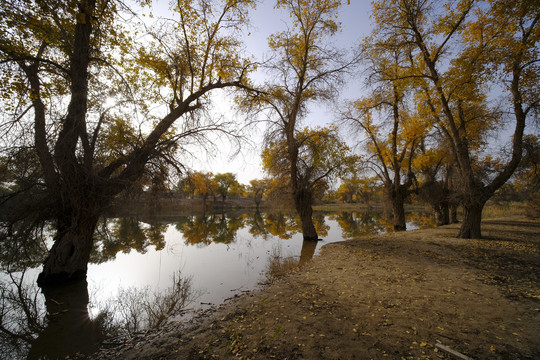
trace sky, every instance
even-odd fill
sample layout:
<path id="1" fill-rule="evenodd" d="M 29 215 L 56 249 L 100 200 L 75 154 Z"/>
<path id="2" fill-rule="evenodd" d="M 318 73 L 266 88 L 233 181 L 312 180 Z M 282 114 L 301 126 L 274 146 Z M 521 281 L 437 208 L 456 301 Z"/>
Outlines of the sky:
<path id="1" fill-rule="evenodd" d="M 201 154 L 200 159 L 195 159 L 187 166 L 199 171 L 211 171 L 215 173 L 231 172 L 237 175 L 237 179 L 240 183 L 249 184 L 250 179 L 261 178 L 265 176 L 261 166 L 262 137 L 264 129 L 261 125 L 258 129 L 250 129 L 248 136 L 253 144 L 242 149 L 241 153 L 234 158 L 230 160 L 231 150 L 227 143 L 218 144 L 220 150 L 213 154 Z M 267 37 L 273 33 L 285 30 L 289 15 L 281 9 L 274 9 L 275 0 L 263 0 L 251 14 L 250 21 L 249 36 L 245 36 L 246 50 L 258 59 L 270 54 L 267 44 Z M 350 49 L 359 43 L 363 37 L 369 35 L 371 28 L 370 12 L 371 8 L 370 1 L 364 0 L 352 0 L 349 5 L 344 4 L 339 14 L 339 20 L 342 25 L 341 32 L 335 36 L 335 44 L 337 48 Z M 324 125 L 333 121 L 335 117 L 331 110 L 322 105 L 313 107 L 305 120 L 305 124 L 311 126 Z M 353 99 L 360 93 L 362 80 L 358 77 L 350 79 L 341 94 L 341 99 Z M 153 13 L 157 16 L 167 16 L 168 10 L 168 0 L 159 0 L 154 3 Z M 215 105 L 217 109 L 224 112 L 226 116 L 237 116 L 231 111 L 226 111 L 232 107 L 227 101 Z"/>

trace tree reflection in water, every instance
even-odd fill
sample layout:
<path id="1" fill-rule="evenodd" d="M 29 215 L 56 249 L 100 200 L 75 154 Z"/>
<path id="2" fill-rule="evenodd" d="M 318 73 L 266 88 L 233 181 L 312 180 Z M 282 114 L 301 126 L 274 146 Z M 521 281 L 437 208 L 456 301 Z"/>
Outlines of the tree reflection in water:
<path id="1" fill-rule="evenodd" d="M 103 218 L 98 225 L 95 235 L 96 240 L 93 252 L 92 251 L 90 262 L 96 264 L 105 262 L 114 259 L 119 252 L 125 253 L 129 253 L 133 250 L 140 253 L 144 254 L 147 250 L 149 246 L 154 246 L 156 250 L 162 250 L 165 246 L 165 241 L 164 234 L 169 224 L 149 223 L 144 223 L 135 217 L 127 217 L 125 218 Z"/>
<path id="2" fill-rule="evenodd" d="M 0 310 L 0 357 L 15 359 L 19 358 L 38 359 L 44 358 L 53 359 L 64 358 L 77 352 L 85 354 L 95 351 L 104 337 L 101 324 L 102 318 L 89 319 L 88 306 L 89 299 L 86 281 L 82 281 L 63 286 L 49 287 L 40 291 L 34 284 L 25 282 L 24 272 L 18 276 L 8 272 L 8 278 L 0 282 L 1 299 Z"/>
<path id="3" fill-rule="evenodd" d="M 86 280 L 59 286 L 39 289 L 35 282 L 36 270 L 46 254 L 46 243 L 50 241 L 45 222 L 34 228 L 16 229 L 2 226 L 0 288 L 0 359 L 57 359 L 78 353 L 87 354 L 95 352 L 104 338 L 121 335 L 130 335 L 141 330 L 160 327 L 167 319 L 180 315 L 196 295 L 191 286 L 191 279 L 182 277 L 179 273 L 173 275 L 172 284 L 167 290 L 152 293 L 149 288 L 119 288 L 116 296 L 112 296 L 106 304 L 90 303 L 88 286 Z M 115 219 L 102 219 L 99 228 L 96 232 L 97 244 L 91 256 L 91 263 L 101 263 L 114 259 L 119 252 L 128 253 L 133 250 L 144 254 L 151 245 L 158 251 L 165 247 L 164 233 L 168 226 L 156 223 L 144 224 L 134 218 Z M 101 309 L 99 313 L 91 316 L 89 307 Z"/>
<path id="4" fill-rule="evenodd" d="M 186 244 L 206 246 L 215 243 L 229 244 L 235 241 L 236 235 L 239 229 L 243 227 L 246 216 L 245 214 L 238 216 L 227 216 L 224 214 L 218 214 L 208 215 L 204 214 L 199 216 L 189 216 L 186 221 L 180 222 L 176 224 L 176 228 L 183 233 Z"/>
<path id="5" fill-rule="evenodd" d="M 287 257 L 283 257 L 279 249 L 275 249 L 269 258 L 266 271 L 268 278 L 279 276 L 294 268 L 301 267 L 312 259 L 315 254 L 318 243 L 315 241 L 309 241 L 303 240 L 299 257 L 295 258 Z M 290 239 L 296 233 L 301 232 L 301 226 L 299 217 L 295 215 L 288 216 L 282 213 L 268 214 L 266 218 L 266 228 L 271 230 L 272 235 L 280 237 L 282 239 Z M 326 237 L 330 228 L 325 221 L 325 215 L 322 213 L 315 213 L 313 216 L 313 222 L 318 235 L 322 237 Z"/>
<path id="6" fill-rule="evenodd" d="M 91 317 L 89 313 L 89 297 L 87 281 L 79 281 L 64 285 L 39 289 L 34 285 L 35 281 L 24 282 L 24 273 L 18 277 L 9 273 L 8 279 L 0 281 L 0 359 L 61 359 L 78 353 L 90 354 L 98 350 L 101 342 L 107 338 L 126 335 L 130 336 L 140 331 L 159 328 L 169 320 L 182 314 L 187 306 L 196 298 L 196 292 L 192 291 L 191 278 L 182 278 L 179 272 L 172 277 L 172 285 L 164 291 L 151 292 L 149 288 L 138 289 L 132 288 L 118 290 L 118 294 L 105 305 L 97 316 Z"/>
<path id="7" fill-rule="evenodd" d="M 193 287 L 191 278 L 185 278 L 178 272 L 173 274 L 168 288 L 157 291 L 149 287 L 127 287 L 110 290 L 106 297 L 96 300 L 100 289 L 89 289 L 86 282 L 73 283 L 68 286 L 39 290 L 35 284 L 36 270 L 46 252 L 47 235 L 46 226 L 41 225 L 39 230 L 20 232 L 15 236 L 12 228 L 1 232 L 7 236 L 0 240 L 0 261 L 2 269 L 0 273 L 0 358 L 59 358 L 79 352 L 84 353 L 92 352 L 104 338 L 114 336 L 130 336 L 145 329 L 161 327 L 169 318 L 178 317 L 199 294 Z M 201 250 L 214 244 L 225 244 L 228 248 L 236 248 L 244 252 L 248 271 L 253 268 L 253 261 L 260 261 L 262 266 L 267 263 L 267 270 L 278 274 L 292 267 L 302 266 L 313 257 L 320 243 L 309 241 L 294 244 L 301 229 L 298 216 L 278 212 L 270 213 L 256 212 L 252 214 L 224 215 L 220 214 L 160 219 L 155 217 L 151 220 L 143 222 L 136 218 L 102 219 L 96 232 L 96 245 L 91 257 L 91 263 L 100 264 L 114 261 L 119 253 L 126 254 L 132 253 L 146 254 L 152 246 L 157 252 L 167 249 L 165 232 L 176 227 L 181 244 Z M 369 213 L 342 212 L 335 214 L 314 213 L 314 223 L 318 234 L 328 242 L 388 231 L 380 215 Z M 284 254 L 281 247 L 296 248 L 293 253 Z M 29 234 L 30 241 L 25 244 L 19 234 Z M 246 244 L 237 239 L 241 230 L 243 239 L 247 236 Z M 256 238 L 259 245 L 249 248 Z M 415 219 L 427 220 L 418 214 Z M 263 253 L 257 253 L 255 248 L 263 249 Z M 239 276 L 235 273 L 230 274 L 225 270 L 228 276 Z M 232 256 L 237 263 L 240 257 Z"/>
<path id="8" fill-rule="evenodd" d="M 99 316 L 91 320 L 88 310 L 89 298 L 87 285 L 86 281 L 79 281 L 66 285 L 43 288 L 42 292 L 45 298 L 46 318 L 45 325 L 42 330 L 36 333 L 36 337 L 31 343 L 28 355 L 29 360 L 42 358 L 59 359 L 77 353 L 88 354 L 97 350 L 100 344 L 105 338 L 105 333 L 103 328 L 104 316 Z"/>
<path id="9" fill-rule="evenodd" d="M 365 212 L 339 212 L 331 216 L 336 220 L 341 228 L 344 239 L 350 239 L 362 236 L 381 233 L 391 231 L 393 225 L 384 221 L 384 217 L 379 214 L 367 211 Z"/>
<path id="10" fill-rule="evenodd" d="M 24 271 L 19 277 L 7 272 L 5 280 L 0 281 L 0 358 L 7 359 L 11 357 L 16 358 L 26 358 L 26 357 L 37 335 L 46 328 L 45 311 L 39 291 L 36 285 L 24 286 Z"/>

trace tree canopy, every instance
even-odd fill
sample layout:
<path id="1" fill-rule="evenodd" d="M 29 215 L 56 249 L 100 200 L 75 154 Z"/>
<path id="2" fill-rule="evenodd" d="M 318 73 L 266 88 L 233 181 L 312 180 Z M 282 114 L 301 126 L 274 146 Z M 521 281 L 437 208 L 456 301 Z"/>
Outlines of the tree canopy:
<path id="1" fill-rule="evenodd" d="M 247 12 L 254 2 L 247 0 L 217 2 L 197 1 L 179 1 L 174 7 L 175 19 L 161 21 L 146 29 L 136 21 L 133 12 L 121 2 L 91 0 L 71 1 L 67 3 L 41 0 L 34 2 L 9 1 L 1 6 L 0 30 L 5 34 L 0 41 L 0 61 L 5 109 L 2 129 L 3 151 L 6 157 L 22 148 L 32 148 L 39 163 L 40 179 L 33 187 L 43 194 L 42 198 L 56 224 L 57 236 L 40 280 L 42 284 L 85 276 L 95 225 L 102 211 L 116 194 L 127 189 L 148 171 L 165 166 L 179 168 L 191 142 L 209 145 L 206 136 L 210 130 L 228 134 L 232 131 L 226 121 L 208 115 L 210 91 L 229 87 L 244 88 L 250 63 L 241 57 L 240 44 L 235 35 L 245 23 Z"/>

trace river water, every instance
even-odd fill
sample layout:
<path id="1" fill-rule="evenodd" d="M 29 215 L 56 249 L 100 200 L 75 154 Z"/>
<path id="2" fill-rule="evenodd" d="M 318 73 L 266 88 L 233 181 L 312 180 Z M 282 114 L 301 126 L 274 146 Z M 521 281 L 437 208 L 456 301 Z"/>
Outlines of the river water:
<path id="1" fill-rule="evenodd" d="M 217 214 L 183 217 L 159 216 L 102 219 L 96 234 L 96 245 L 89 264 L 86 282 L 42 291 L 34 285 L 41 268 L 37 265 L 46 253 L 37 251 L 31 255 L 34 259 L 3 261 L 0 277 L 1 304 L 0 359 L 46 358 L 60 358 L 77 353 L 92 353 L 104 339 L 116 336 L 129 336 L 149 328 L 156 328 L 173 319 L 187 319 L 197 313 L 219 305 L 228 299 L 245 291 L 252 290 L 267 282 L 271 274 L 299 265 L 317 255 L 323 245 L 363 235 L 390 231 L 391 227 L 381 214 L 350 212 L 315 213 L 314 219 L 321 240 L 316 242 L 303 242 L 298 219 L 285 213 Z M 431 225 L 424 215 L 411 214 L 408 229 Z M 45 239 L 44 244 L 50 247 L 50 239 Z"/>

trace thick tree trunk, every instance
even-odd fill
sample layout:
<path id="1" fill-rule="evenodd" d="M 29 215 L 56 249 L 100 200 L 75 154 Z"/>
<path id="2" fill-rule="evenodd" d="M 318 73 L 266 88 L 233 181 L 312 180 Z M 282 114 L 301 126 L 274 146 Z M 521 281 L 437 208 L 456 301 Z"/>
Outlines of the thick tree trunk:
<path id="1" fill-rule="evenodd" d="M 406 222 L 404 206 L 404 198 L 401 193 L 397 192 L 397 193 L 392 194 L 392 199 L 393 219 L 394 231 L 406 231 Z"/>
<path id="2" fill-rule="evenodd" d="M 39 275 L 37 281 L 39 286 L 42 287 L 86 278 L 87 268 L 93 245 L 93 235 L 99 216 L 82 212 L 67 228 L 59 230 L 54 243 L 44 263 L 43 270 Z"/>
<path id="3" fill-rule="evenodd" d="M 307 190 L 302 189 L 300 190 L 296 190 L 294 197 L 296 209 L 300 217 L 302 229 L 303 236 L 304 240 L 314 241 L 318 241 L 318 235 L 315 228 L 312 217 L 313 210 L 312 209 L 312 193 Z"/>
<path id="4" fill-rule="evenodd" d="M 472 204 L 463 204 L 464 218 L 458 236 L 459 238 L 472 239 L 481 239 L 481 224 L 482 212 L 485 202 L 476 202 Z"/>

